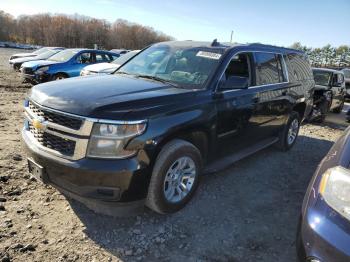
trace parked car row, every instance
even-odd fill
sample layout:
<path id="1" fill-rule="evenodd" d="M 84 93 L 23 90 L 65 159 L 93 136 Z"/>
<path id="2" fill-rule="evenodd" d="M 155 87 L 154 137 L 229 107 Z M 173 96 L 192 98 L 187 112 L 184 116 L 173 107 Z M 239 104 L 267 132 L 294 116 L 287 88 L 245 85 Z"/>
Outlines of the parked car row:
<path id="1" fill-rule="evenodd" d="M 36 83 L 40 83 L 47 82 L 53 80 L 59 80 L 67 78 L 79 76 L 82 69 L 87 65 L 99 63 L 110 62 L 119 57 L 119 55 L 111 52 L 107 51 L 84 49 L 66 49 L 56 54 L 45 60 L 27 62 L 22 65 L 21 70 L 23 77 L 28 81 Z"/>
<path id="2" fill-rule="evenodd" d="M 28 151 L 28 164 L 31 174 L 39 180 L 53 186 L 63 193 L 78 200 L 97 212 L 111 215 L 138 210 L 145 205 L 156 212 L 163 214 L 179 211 L 191 200 L 199 184 L 201 175 L 205 173 L 214 173 L 229 166 L 233 163 L 273 144 L 282 151 L 290 150 L 297 141 L 300 126 L 303 121 L 319 114 L 322 120 L 329 109 L 340 113 L 344 104 L 345 86 L 344 73 L 336 70 L 312 69 L 305 54 L 297 50 L 259 44 L 248 44 L 222 45 L 215 40 L 211 42 L 175 41 L 154 44 L 140 51 L 130 52 L 108 64 L 91 65 L 83 69 L 84 61 L 96 62 L 97 55 L 104 54 L 107 59 L 109 52 L 99 53 L 95 50 L 67 49 L 27 67 L 23 63 L 22 72 L 39 82 L 81 75 L 91 76 L 46 83 L 34 86 L 25 99 L 25 120 L 22 137 Z M 301 261 L 349 261 L 350 253 L 348 246 L 350 231 L 349 143 L 350 130 L 348 128 L 319 166 L 309 186 L 303 205 L 297 239 L 298 254 Z M 64 77 L 60 68 L 71 68 Z"/>
<path id="3" fill-rule="evenodd" d="M 124 50 L 117 53 L 106 51 L 86 49 L 66 49 L 59 47 L 44 47 L 32 53 L 24 53 L 12 55 L 9 61 L 10 65 L 17 71 L 21 71 L 23 79 L 34 84 L 55 80 L 59 80 L 71 77 L 75 77 L 80 75 L 111 73 L 117 69 L 122 64 L 135 55 L 136 55 L 139 50 L 134 51 Z M 83 69 L 90 65 L 89 69 L 83 71 Z"/>
<path id="4" fill-rule="evenodd" d="M 15 58 L 10 59 L 9 62 L 12 68 L 13 66 L 14 70 L 19 71 L 23 63 L 29 62 L 32 61 L 46 60 L 50 58 L 50 57 L 63 50 L 65 48 L 53 48 L 46 50 L 46 51 L 36 55 L 37 56 L 27 56 Z"/>

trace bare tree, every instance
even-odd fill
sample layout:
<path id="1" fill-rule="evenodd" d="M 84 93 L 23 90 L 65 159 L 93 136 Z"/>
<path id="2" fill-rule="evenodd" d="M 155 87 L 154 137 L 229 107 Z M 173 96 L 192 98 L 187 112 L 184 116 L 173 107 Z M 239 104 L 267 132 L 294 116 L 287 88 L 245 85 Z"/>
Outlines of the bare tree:
<path id="1" fill-rule="evenodd" d="M 125 20 L 118 20 L 112 24 L 106 20 L 93 18 L 76 14 L 70 16 L 62 14 L 50 14 L 22 15 L 16 19 L 10 15 L 0 11 L 0 41 L 11 41 L 29 44 L 48 46 L 81 47 L 92 48 L 94 44 L 107 49 L 118 48 L 135 49 L 139 49 L 156 42 L 166 41 L 173 38 L 157 31 L 152 28 L 129 22 Z"/>

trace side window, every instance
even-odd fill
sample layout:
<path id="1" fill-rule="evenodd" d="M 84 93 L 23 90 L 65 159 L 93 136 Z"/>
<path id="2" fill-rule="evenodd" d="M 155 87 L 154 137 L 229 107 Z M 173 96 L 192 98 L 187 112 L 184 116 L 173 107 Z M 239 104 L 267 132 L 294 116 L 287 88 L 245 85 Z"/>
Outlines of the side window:
<path id="1" fill-rule="evenodd" d="M 119 57 L 120 56 L 114 55 L 109 55 L 109 60 L 112 61 L 113 61 Z"/>
<path id="2" fill-rule="evenodd" d="M 344 81 L 344 76 L 341 74 L 337 74 L 339 73 L 335 74 L 334 75 L 333 80 L 333 84 L 337 84 L 341 85 Z"/>
<path id="3" fill-rule="evenodd" d="M 76 59 L 77 62 L 83 64 L 89 64 L 93 62 L 93 58 L 92 53 L 88 52 L 84 52 L 79 55 L 78 56 Z"/>
<path id="4" fill-rule="evenodd" d="M 277 63 L 279 76 L 279 82 L 286 82 L 287 80 L 287 76 L 284 68 L 282 55 L 278 54 L 276 55 L 277 59 Z"/>
<path id="5" fill-rule="evenodd" d="M 250 61 L 251 54 L 247 53 L 242 53 L 236 55 L 232 58 L 225 71 L 223 75 L 223 79 L 220 81 L 224 84 L 220 86 L 224 89 L 229 89 L 246 88 L 250 86 L 251 86 L 252 80 Z"/>
<path id="6" fill-rule="evenodd" d="M 313 75 L 312 73 L 310 64 L 306 56 L 304 55 L 299 54 L 295 53 L 291 53 L 287 55 L 287 65 L 289 73 L 294 76 L 293 77 L 294 79 L 300 81 L 308 79 L 313 79 Z"/>
<path id="7" fill-rule="evenodd" d="M 256 83 L 256 85 L 262 85 L 279 83 L 284 81 L 284 79 L 281 61 L 278 54 L 269 53 L 257 52 L 258 53 L 254 53 L 255 61 Z"/>
<path id="8" fill-rule="evenodd" d="M 109 60 L 105 54 L 97 53 L 96 54 L 96 62 L 100 62 L 109 61 Z"/>

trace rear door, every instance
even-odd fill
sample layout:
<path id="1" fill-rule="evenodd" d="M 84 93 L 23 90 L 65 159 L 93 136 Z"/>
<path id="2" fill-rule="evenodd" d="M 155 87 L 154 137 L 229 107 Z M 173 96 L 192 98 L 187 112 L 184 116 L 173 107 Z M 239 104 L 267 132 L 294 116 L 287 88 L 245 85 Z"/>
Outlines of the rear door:
<path id="1" fill-rule="evenodd" d="M 276 136 L 285 121 L 290 109 L 288 76 L 287 76 L 282 54 L 267 52 L 254 52 L 254 66 L 256 79 L 255 86 L 250 87 L 250 89 L 254 89 L 254 110 L 252 113 L 251 124 L 254 128 L 259 130 L 257 134 L 251 134 L 252 136 L 256 136 L 260 140 L 272 136 Z"/>
<path id="2" fill-rule="evenodd" d="M 340 73 L 334 73 L 333 76 L 331 83 L 332 85 L 332 102 L 331 109 L 337 108 L 342 102 L 344 98 L 345 88 L 345 84 L 344 75 Z"/>

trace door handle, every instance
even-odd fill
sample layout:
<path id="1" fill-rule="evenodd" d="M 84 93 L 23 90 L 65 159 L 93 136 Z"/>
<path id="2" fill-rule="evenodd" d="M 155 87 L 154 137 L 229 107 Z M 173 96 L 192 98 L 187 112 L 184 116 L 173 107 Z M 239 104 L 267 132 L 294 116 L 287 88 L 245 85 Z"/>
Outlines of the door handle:
<path id="1" fill-rule="evenodd" d="M 253 104 L 254 103 L 258 103 L 260 101 L 259 97 L 255 97 L 253 98 L 252 99 Z"/>

